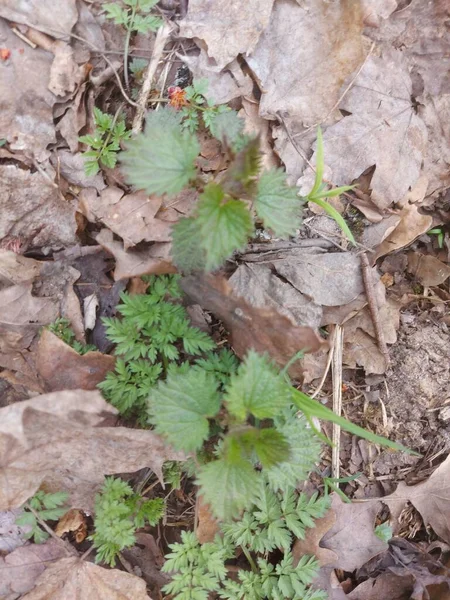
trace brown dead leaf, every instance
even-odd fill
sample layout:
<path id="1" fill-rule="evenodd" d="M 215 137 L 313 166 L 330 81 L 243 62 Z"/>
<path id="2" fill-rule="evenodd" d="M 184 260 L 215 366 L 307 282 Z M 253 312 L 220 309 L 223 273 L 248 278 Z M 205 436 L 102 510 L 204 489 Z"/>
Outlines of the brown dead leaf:
<path id="1" fill-rule="evenodd" d="M 198 521 L 196 531 L 197 540 L 202 544 L 209 542 L 213 542 L 215 537 L 219 532 L 219 524 L 212 514 L 209 505 L 205 503 L 200 495 L 197 495 L 196 504 L 196 510 Z"/>
<path id="2" fill-rule="evenodd" d="M 418 237 L 429 230 L 432 226 L 433 220 L 432 216 L 420 214 L 416 204 L 408 204 L 403 208 L 399 214 L 401 219 L 397 226 L 381 244 L 378 248 L 376 253 L 372 260 L 375 261 L 380 257 L 392 252 L 400 248 L 407 246 L 411 243 Z"/>
<path id="3" fill-rule="evenodd" d="M 0 209 L 2 217 L 0 221 L 0 241 L 16 237 L 20 240 L 22 247 L 35 247 L 48 246 L 57 248 L 75 243 L 77 226 L 75 218 L 75 205 L 61 196 L 58 189 L 52 186 L 51 182 L 38 172 L 32 173 L 13 164 L 0 165 Z"/>
<path id="4" fill-rule="evenodd" d="M 371 182 L 372 194 L 371 199 L 379 208 L 383 209 L 401 200 L 408 190 L 419 178 L 422 161 L 426 150 L 427 132 L 423 122 L 416 114 L 411 102 L 412 84 L 407 65 L 400 51 L 386 50 L 381 57 L 370 56 L 353 86 L 345 96 L 339 107 L 352 113 L 327 129 L 324 135 L 324 153 L 326 164 L 332 168 L 332 181 L 338 185 L 347 184 L 356 179 L 368 168 L 377 165 Z"/>
<path id="5" fill-rule="evenodd" d="M 50 331 L 44 329 L 40 337 L 37 350 L 36 363 L 37 371 L 43 382 L 45 392 L 80 389 L 85 390 L 95 390 L 100 382 L 104 380 L 108 372 L 114 370 L 116 357 L 94 351 L 81 355 Z"/>
<path id="6" fill-rule="evenodd" d="M 362 36 L 362 16 L 358 7 L 352 0 L 336 3 L 324 3 L 320 0 L 307 0 L 300 5 L 289 0 L 282 0 L 275 3 L 267 29 L 260 37 L 258 44 L 247 60 L 258 80 L 263 91 L 260 108 L 261 117 L 274 118 L 280 112 L 284 118 L 291 117 L 306 126 L 322 122 L 338 101 L 341 87 L 345 79 L 359 66 L 363 59 Z"/>
<path id="7" fill-rule="evenodd" d="M 55 533 L 58 537 L 62 537 L 66 533 L 74 533 L 76 542 L 81 543 L 87 537 L 87 528 L 86 517 L 84 513 L 77 509 L 70 509 L 59 521 L 55 529 Z"/>
<path id="8" fill-rule="evenodd" d="M 430 525 L 433 529 L 446 543 L 450 543 L 450 457 L 448 457 L 429 478 L 428 480 L 412 486 L 408 486 L 404 482 L 400 482 L 395 492 L 381 500 L 388 505 L 394 518 L 400 514 L 407 502 L 411 502 L 421 515 L 425 525 Z"/>
<path id="9" fill-rule="evenodd" d="M 66 552 L 63 546 L 53 539 L 49 539 L 44 544 L 29 544 L 18 548 L 3 558 L 4 557 L 0 557 L 0 598 L 7 600 L 14 598 L 31 590 L 34 586 L 36 580 L 45 570 L 47 566 L 56 560 L 66 556 Z"/>
<path id="10" fill-rule="evenodd" d="M 12 285 L 19 284 L 34 280 L 39 274 L 43 263 L 33 259 L 22 256 L 11 251 L 0 249 L 0 288 L 7 287 Z"/>
<path id="11" fill-rule="evenodd" d="M 245 124 L 244 128 L 244 132 L 253 135 L 259 135 L 260 150 L 262 158 L 261 161 L 261 165 L 262 169 L 270 170 L 270 169 L 278 166 L 278 162 L 275 155 L 270 141 L 269 132 L 269 122 L 259 116 L 259 106 L 256 102 L 252 102 L 244 98 L 242 100 L 242 108 L 239 112 L 239 116 L 244 119 Z"/>
<path id="12" fill-rule="evenodd" d="M 413 589 L 414 580 L 412 575 L 401 577 L 390 572 L 386 572 L 375 578 L 370 578 L 357 586 L 347 597 L 350 600 L 410 600 Z"/>
<path id="13" fill-rule="evenodd" d="M 330 564 L 336 564 L 339 558 L 336 553 L 320 546 L 320 542 L 326 533 L 335 525 L 336 519 L 336 514 L 333 510 L 329 510 L 325 516 L 315 520 L 314 527 L 306 529 L 305 539 L 297 539 L 294 544 L 292 552 L 294 559 L 294 566 L 298 563 L 301 557 L 306 554 L 315 556 L 319 562 L 320 568 Z"/>
<path id="14" fill-rule="evenodd" d="M 140 532 L 136 534 L 136 544 L 132 547 L 122 551 L 123 556 L 132 564 L 134 568 L 138 567 L 141 571 L 141 576 L 146 582 L 151 594 L 159 598 L 161 595 L 160 591 L 161 587 L 170 581 L 170 577 L 160 570 L 164 562 L 164 558 L 159 547 L 154 538 L 151 534 Z"/>
<path id="15" fill-rule="evenodd" d="M 61 559 L 49 566 L 43 574 L 37 579 L 34 589 L 23 597 L 23 600 L 60 600 L 82 598 L 88 598 L 94 600 L 151 600 L 146 591 L 146 585 L 143 579 L 116 569 L 105 569 L 92 563 L 86 562 L 76 557 Z"/>
<path id="16" fill-rule="evenodd" d="M 79 88 L 75 96 L 66 102 L 66 106 L 62 108 L 62 116 L 57 123 L 56 128 L 66 142 L 71 152 L 75 154 L 78 150 L 79 144 L 78 139 L 80 130 L 87 125 L 86 109 L 84 101 L 87 84 L 85 81 Z"/>
<path id="17" fill-rule="evenodd" d="M 445 282 L 450 275 L 450 267 L 435 257 L 430 255 L 424 255 L 418 252 L 410 252 L 408 255 L 408 272 L 413 274 L 416 279 L 425 287 L 436 286 L 440 285 Z"/>
<path id="18" fill-rule="evenodd" d="M 371 558 L 387 549 L 387 544 L 379 539 L 374 533 L 375 519 L 382 506 L 380 501 L 374 501 L 359 503 L 344 503 L 337 494 L 332 494 L 332 509 L 336 514 L 336 522 L 322 539 L 321 546 L 336 553 L 338 559 L 331 566 L 351 572 L 359 568 Z"/>
<path id="19" fill-rule="evenodd" d="M 132 472 L 149 466 L 162 481 L 162 465 L 167 460 L 184 460 L 183 453 L 172 451 L 154 432 L 120 427 L 101 427 L 105 414 L 116 414 L 116 410 L 102 398 L 99 392 L 77 390 L 51 393 L 0 409 L 0 456 L 2 461 L 0 469 L 0 510 L 20 506 L 44 483 L 48 491 L 64 490 L 70 493 L 70 507 L 92 510 L 95 495 L 103 482 L 105 474 Z"/>
<path id="20" fill-rule="evenodd" d="M 262 353 L 267 352 L 281 368 L 299 351 L 314 352 L 326 346 L 327 342 L 321 338 L 312 328 L 298 326 L 286 316 L 282 315 L 272 308 L 257 308 L 250 305 L 242 298 L 235 296 L 229 283 L 223 278 L 212 276 L 192 277 L 184 277 L 181 282 L 182 288 L 189 297 L 205 309 L 210 310 L 223 321 L 231 334 L 231 342 L 237 355 L 243 358 L 250 348 Z M 298 362 L 293 365 L 289 371 L 291 375 L 301 377 L 302 369 Z"/>
<path id="21" fill-rule="evenodd" d="M 57 41 L 52 43 L 52 51 L 54 55 L 54 59 L 50 71 L 49 90 L 57 96 L 64 96 L 75 91 L 77 87 L 83 80 L 85 76 L 85 69 L 77 64 L 74 58 L 74 51 L 70 45 L 62 41 Z"/>
<path id="22" fill-rule="evenodd" d="M 365 228 L 362 237 L 362 243 L 368 248 L 376 248 L 393 232 L 398 225 L 401 219 L 400 215 L 390 215 L 384 218 L 380 221 Z"/>
<path id="23" fill-rule="evenodd" d="M 217 71 L 219 71 L 231 62 L 240 54 L 248 54 L 253 51 L 261 34 L 270 22 L 273 0 L 249 0 L 244 4 L 238 3 L 234 0 L 217 0 L 213 2 L 206 0 L 190 0 L 187 16 L 180 24 L 180 36 L 187 38 L 196 38 L 202 40 L 207 48 L 208 56 L 215 61 Z"/>
<path id="24" fill-rule="evenodd" d="M 171 244 L 163 242 L 153 244 L 148 248 L 144 250 L 131 250 L 125 251 L 121 242 L 114 240 L 112 232 L 104 228 L 96 237 L 96 241 L 116 259 L 116 267 L 114 273 L 114 280 L 116 281 L 146 274 L 158 274 L 175 273 L 176 269 L 171 262 L 170 256 Z"/>
<path id="25" fill-rule="evenodd" d="M 15 0 L 2 0 L 0 11 L 0 16 L 11 21 L 27 25 L 36 29 L 47 33 L 56 38 L 63 38 L 70 33 L 78 18 L 78 14 L 76 6 L 76 0 L 62 0 L 55 4 L 54 0 L 23 0 L 19 3 Z"/>
<path id="26" fill-rule="evenodd" d="M 94 189 L 90 188 L 82 191 L 80 195 L 80 209 L 89 221 L 94 222 L 99 221 L 123 239 L 125 250 L 143 241 L 152 242 L 167 242 L 171 240 L 171 231 L 172 223 L 155 217 L 162 204 L 162 199 L 154 196 L 150 196 L 142 191 L 124 195 L 124 191 L 116 187 L 110 186 L 101 192 L 99 197 Z"/>
<path id="27" fill-rule="evenodd" d="M 84 188 L 94 188 L 99 191 L 105 189 L 106 185 L 101 171 L 95 175 L 87 176 L 85 172 L 85 160 L 81 152 L 73 153 L 63 148 L 52 154 L 50 159 L 52 164 L 69 183 Z"/>

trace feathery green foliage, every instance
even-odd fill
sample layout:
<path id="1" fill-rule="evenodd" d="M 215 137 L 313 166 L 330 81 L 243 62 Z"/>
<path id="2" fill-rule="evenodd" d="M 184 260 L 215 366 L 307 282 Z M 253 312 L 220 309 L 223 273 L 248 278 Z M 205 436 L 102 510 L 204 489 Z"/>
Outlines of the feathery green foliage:
<path id="1" fill-rule="evenodd" d="M 75 334 L 68 319 L 64 318 L 59 318 L 45 327 L 82 356 L 88 352 L 97 350 L 96 346 L 89 344 L 85 344 L 76 340 Z"/>
<path id="2" fill-rule="evenodd" d="M 91 150 L 84 152 L 82 157 L 85 157 L 85 171 L 87 176 L 93 176 L 97 174 L 100 169 L 100 165 L 109 168 L 114 168 L 117 162 L 117 154 L 120 149 L 120 143 L 130 138 L 131 132 L 126 130 L 125 120 L 118 118 L 118 114 L 114 116 L 102 112 L 96 107 L 94 107 L 94 118 L 95 128 L 93 133 L 79 137 L 80 142 L 89 146 Z"/>
<path id="3" fill-rule="evenodd" d="M 184 96 L 184 104 L 181 108 L 182 122 L 182 126 L 192 132 L 196 132 L 202 123 L 210 131 L 217 116 L 227 112 L 231 112 L 231 109 L 225 105 L 216 106 L 207 102 L 205 97 L 208 87 L 208 81 L 205 79 L 195 79 L 191 85 L 186 87 L 182 92 Z"/>
<path id="4" fill-rule="evenodd" d="M 131 487 L 123 480 L 115 478 L 106 478 L 100 493 L 96 496 L 95 505 L 95 517 L 94 521 L 95 531 L 89 538 L 93 541 L 93 546 L 97 549 L 96 562 L 104 562 L 114 568 L 117 556 L 123 549 L 133 546 L 136 541 L 135 533 L 137 529 L 142 528 L 147 523 L 153 526 L 157 524 L 164 514 L 164 501 L 160 498 L 144 500 L 140 494 L 135 493 Z"/>
<path id="5" fill-rule="evenodd" d="M 115 24 L 123 25 L 127 31 L 135 32 L 144 34 L 150 31 L 156 31 L 162 24 L 162 18 L 149 14 L 151 10 L 158 2 L 158 0 L 122 0 L 122 2 L 114 2 L 103 4 L 102 8 L 105 12 L 107 18 L 113 20 Z"/>
<path id="6" fill-rule="evenodd" d="M 40 527 L 37 517 L 30 509 L 34 511 L 42 521 L 57 521 L 67 512 L 68 508 L 63 506 L 68 497 L 68 493 L 64 492 L 46 493 L 43 491 L 39 491 L 22 507 L 23 511 L 16 519 L 16 524 L 21 527 L 30 528 L 28 532 L 21 534 L 26 539 L 33 539 L 34 543 L 38 544 L 42 543 L 49 538 L 49 534 Z"/>

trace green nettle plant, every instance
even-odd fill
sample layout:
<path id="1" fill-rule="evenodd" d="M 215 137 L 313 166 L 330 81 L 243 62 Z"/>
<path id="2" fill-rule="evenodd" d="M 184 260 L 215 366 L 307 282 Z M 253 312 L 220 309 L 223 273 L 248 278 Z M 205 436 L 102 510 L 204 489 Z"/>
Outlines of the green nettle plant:
<path id="1" fill-rule="evenodd" d="M 29 531 L 23 534 L 24 539 L 33 539 L 34 543 L 39 544 L 44 542 L 49 538 L 49 534 L 41 528 L 38 518 L 42 521 L 57 521 L 67 512 L 68 508 L 63 507 L 69 495 L 67 492 L 46 493 L 43 491 L 38 491 L 23 507 L 23 511 L 16 519 L 15 523 L 21 527 L 30 528 Z"/>
<path id="2" fill-rule="evenodd" d="M 76 340 L 75 334 L 68 319 L 64 318 L 58 318 L 52 323 L 45 327 L 77 352 L 78 354 L 83 355 L 91 351 L 95 351 L 97 350 L 96 346 L 89 344 L 85 344 Z"/>
<path id="3" fill-rule="evenodd" d="M 215 105 L 207 101 L 205 97 L 208 87 L 208 81 L 204 79 L 196 80 L 184 89 L 179 91 L 181 97 L 177 104 L 176 96 L 171 99 L 172 106 L 179 106 L 182 117 L 182 126 L 192 132 L 197 131 L 202 123 L 210 133 L 212 133 L 211 126 L 214 130 L 214 121 L 217 116 L 222 113 L 231 112 L 231 109 L 226 105 Z"/>
<path id="4" fill-rule="evenodd" d="M 122 550 L 134 546 L 136 542 L 136 530 L 144 527 L 146 523 L 152 526 L 156 525 L 165 513 L 164 499 L 159 498 L 146 500 L 139 494 L 134 492 L 132 488 L 123 480 L 111 477 L 106 479 L 101 491 L 97 496 L 95 502 L 95 517 L 94 522 L 95 532 L 88 538 L 93 541 L 93 545 L 96 550 L 96 562 L 104 562 L 114 568 L 117 556 Z"/>
<path id="5" fill-rule="evenodd" d="M 212 591 L 219 597 L 229 600 L 283 600 L 324 600 L 327 596 L 325 592 L 309 588 L 318 571 L 318 561 L 312 556 L 302 555 L 296 562 L 291 550 L 294 539 L 305 537 L 306 529 L 314 526 L 315 519 L 323 516 L 329 508 L 329 497 L 317 498 L 316 494 L 310 498 L 287 487 L 283 492 L 274 492 L 270 484 L 262 483 L 258 488 L 253 505 L 244 512 L 240 520 L 221 524 L 221 537 L 217 536 L 214 542 L 200 545 L 194 533 L 184 531 L 181 535 L 181 543 L 172 544 L 162 571 L 172 574 L 172 580 L 162 589 L 176 600 L 206 600 Z M 240 554 L 244 555 L 246 564 L 237 571 L 237 577 L 230 578 L 226 563 Z"/>
<path id="6" fill-rule="evenodd" d="M 243 133 L 244 124 L 235 111 L 225 109 L 201 113 L 204 121 L 212 136 L 220 140 L 230 160 L 229 169 L 205 184 L 194 165 L 201 149 L 194 130 L 198 127 L 198 112 L 203 106 L 203 95 L 191 86 L 189 105 L 177 111 L 172 108 L 149 112 L 145 131 L 127 144 L 127 150 L 121 154 L 121 161 L 131 184 L 152 194 L 173 196 L 192 184 L 202 192 L 192 216 L 181 218 L 173 228 L 173 260 L 179 269 L 186 272 L 198 270 L 214 270 L 235 252 L 244 249 L 250 237 L 254 236 L 257 222 L 261 222 L 278 237 L 286 238 L 295 234 L 301 225 L 302 207 L 306 201 L 315 202 L 326 210 L 339 224 L 351 241 L 355 240 L 343 219 L 325 199 L 342 193 L 351 187 L 345 186 L 331 190 L 322 182 L 323 168 L 323 147 L 320 129 L 318 134 L 316 180 L 309 195 L 302 198 L 298 196 L 297 189 L 286 184 L 284 171 L 277 168 L 262 173 L 258 139 Z"/>
<path id="7" fill-rule="evenodd" d="M 237 358 L 227 349 L 217 353 L 211 352 L 216 346 L 213 340 L 205 333 L 191 325 L 185 308 L 179 303 L 182 293 L 178 285 L 179 276 L 168 275 L 147 277 L 149 284 L 148 293 L 136 295 L 122 294 L 118 310 L 122 318 L 104 318 L 107 337 L 116 344 L 115 353 L 118 357 L 115 371 L 108 373 L 106 379 L 98 385 L 106 398 L 126 417 L 137 417 L 142 424 L 146 419 L 146 404 L 149 394 L 156 382 L 167 377 L 169 372 L 184 372 L 201 370 L 213 374 L 220 382 L 225 382 L 237 367 Z"/>
<path id="8" fill-rule="evenodd" d="M 89 146 L 91 150 L 84 152 L 83 156 L 85 159 L 85 171 L 87 176 L 93 176 L 97 174 L 101 166 L 112 168 L 116 165 L 121 142 L 130 139 L 131 133 L 126 128 L 125 121 L 118 118 L 118 113 L 114 116 L 104 113 L 95 107 L 94 110 L 94 118 L 95 128 L 94 133 L 79 137 L 80 142 Z"/>

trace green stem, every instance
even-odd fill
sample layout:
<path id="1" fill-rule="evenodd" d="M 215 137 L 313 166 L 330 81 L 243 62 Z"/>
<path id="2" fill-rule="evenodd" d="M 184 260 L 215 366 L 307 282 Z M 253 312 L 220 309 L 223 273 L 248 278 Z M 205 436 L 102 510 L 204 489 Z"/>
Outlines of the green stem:
<path id="1" fill-rule="evenodd" d="M 136 15 L 137 7 L 137 2 L 133 7 L 130 19 L 128 23 L 126 37 L 124 47 L 124 58 L 123 56 L 124 64 L 124 78 L 125 86 L 128 91 L 129 88 L 128 62 L 130 39 L 131 41 L 131 36 L 133 29 L 134 20 Z"/>
<path id="2" fill-rule="evenodd" d="M 258 573 L 258 570 L 256 565 L 249 551 L 245 546 L 241 546 L 242 549 L 250 565 L 252 570 L 254 573 Z"/>

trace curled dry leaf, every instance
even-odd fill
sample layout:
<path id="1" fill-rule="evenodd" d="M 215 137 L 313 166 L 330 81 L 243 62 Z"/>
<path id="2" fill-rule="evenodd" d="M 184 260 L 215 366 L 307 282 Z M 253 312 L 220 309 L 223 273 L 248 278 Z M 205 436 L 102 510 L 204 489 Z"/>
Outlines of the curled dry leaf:
<path id="1" fill-rule="evenodd" d="M 162 204 L 162 199 L 154 196 L 150 196 L 142 191 L 125 195 L 122 189 L 111 186 L 101 192 L 99 197 L 94 189 L 90 188 L 82 191 L 80 195 L 80 209 L 89 221 L 94 222 L 99 221 L 123 239 L 125 250 L 143 241 L 152 242 L 168 242 L 171 238 L 171 223 L 155 217 Z"/>
<path id="2" fill-rule="evenodd" d="M 4 599 L 15 598 L 30 591 L 34 586 L 36 580 L 45 570 L 47 566 L 56 560 L 66 556 L 66 552 L 63 546 L 53 539 L 49 539 L 44 544 L 29 544 L 18 548 L 3 558 L 4 557 L 0 557 L 0 598 Z"/>
<path id="3" fill-rule="evenodd" d="M 96 237 L 96 241 L 116 259 L 116 267 L 114 273 L 114 280 L 116 281 L 146 274 L 158 274 L 175 273 L 176 269 L 171 262 L 170 256 L 171 244 L 165 242 L 155 243 L 144 250 L 125 250 L 122 243 L 114 240 L 112 232 L 104 228 Z"/>
<path id="4" fill-rule="evenodd" d="M 214 59 L 218 72 L 240 54 L 248 54 L 252 52 L 256 45 L 261 34 L 269 23 L 274 0 L 248 0 L 243 4 L 236 4 L 235 0 L 190 0 L 187 16 L 180 24 L 180 36 L 187 38 L 195 38 L 203 40 L 206 46 L 209 57 Z"/>
<path id="5" fill-rule="evenodd" d="M 416 252 L 410 252 L 408 255 L 408 271 L 425 287 L 442 285 L 450 275 L 450 267 L 435 257 L 430 255 L 426 255 Z"/>
<path id="6" fill-rule="evenodd" d="M 338 100 L 342 83 L 363 61 L 362 32 L 363 25 L 360 12 L 354 2 L 325 3 L 320 0 L 307 0 L 300 5 L 289 0 L 276 1 L 267 29 L 260 37 L 258 44 L 247 60 L 263 91 L 260 107 L 260 116 L 274 118 L 280 112 L 284 118 L 292 117 L 298 122 L 308 126 L 321 122 L 329 113 Z"/>
<path id="7" fill-rule="evenodd" d="M 19 255 L 12 251 L 0 249 L 0 288 L 7 287 L 12 285 L 19 284 L 34 280 L 39 274 L 43 263 L 39 261 Z"/>
<path id="8" fill-rule="evenodd" d="M 98 384 L 105 379 L 107 372 L 114 370 L 115 362 L 115 357 L 94 351 L 81 355 L 50 331 L 43 329 L 38 344 L 36 362 L 37 371 L 42 380 L 45 392 L 80 389 L 85 390 L 95 390 Z"/>
<path id="9" fill-rule="evenodd" d="M 193 277 L 184 277 L 181 282 L 182 288 L 189 297 L 205 309 L 210 310 L 223 321 L 231 334 L 231 342 L 236 353 L 243 358 L 250 348 L 262 353 L 267 352 L 280 367 L 284 367 L 291 358 L 301 350 L 305 352 L 314 352 L 326 346 L 327 342 L 321 338 L 312 328 L 308 327 L 297 326 L 293 321 L 273 308 L 258 308 L 251 305 L 245 300 L 233 294 L 233 290 L 227 281 L 223 278 L 212 276 Z M 289 370 L 290 374 L 294 377 L 301 377 L 302 369 L 297 361 Z"/>
<path id="10" fill-rule="evenodd" d="M 380 257 L 399 249 L 409 245 L 418 237 L 429 230 L 432 227 L 433 219 L 430 215 L 421 214 L 416 204 L 408 204 L 399 212 L 400 220 L 396 227 L 380 245 L 377 250 L 375 255 L 372 260 L 376 261 Z"/>
<path id="11" fill-rule="evenodd" d="M 76 557 L 61 559 L 49 566 L 36 582 L 34 589 L 23 597 L 23 600 L 60 600 L 80 598 L 89 598 L 89 600 L 133 600 L 151 600 L 146 591 L 146 585 L 143 579 L 116 569 L 105 569 Z"/>
<path id="12" fill-rule="evenodd" d="M 204 502 L 203 498 L 199 495 L 197 495 L 196 504 L 196 510 L 198 521 L 196 531 L 197 540 L 202 544 L 209 542 L 213 542 L 215 537 L 219 532 L 219 524 L 212 514 L 209 505 Z"/>
<path id="13" fill-rule="evenodd" d="M 117 411 L 102 398 L 99 392 L 78 390 L 51 393 L 0 409 L 0 510 L 21 506 L 44 482 L 48 491 L 66 490 L 70 495 L 70 505 L 75 508 L 92 510 L 95 496 L 103 482 L 105 474 L 111 474 L 136 471 L 149 466 L 162 481 L 162 465 L 166 460 L 185 460 L 184 454 L 173 450 L 164 443 L 162 439 L 150 431 L 116 427 L 101 427 L 106 415 L 114 415 Z"/>
<path id="14" fill-rule="evenodd" d="M 77 509 L 70 509 L 60 519 L 55 529 L 55 533 L 58 537 L 62 537 L 66 533 L 74 533 L 74 536 L 77 543 L 81 543 L 87 537 L 87 528 L 86 517 L 84 513 Z"/>

